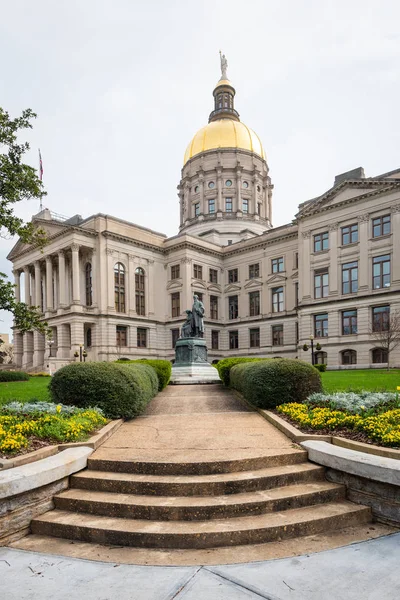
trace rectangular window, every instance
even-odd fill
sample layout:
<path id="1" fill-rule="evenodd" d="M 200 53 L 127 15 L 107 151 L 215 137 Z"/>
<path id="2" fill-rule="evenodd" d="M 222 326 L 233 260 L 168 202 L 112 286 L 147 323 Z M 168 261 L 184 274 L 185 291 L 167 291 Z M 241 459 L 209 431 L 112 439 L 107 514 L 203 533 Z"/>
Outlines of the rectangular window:
<path id="1" fill-rule="evenodd" d="M 299 303 L 299 282 L 295 282 L 294 287 L 295 285 L 295 307 L 298 307 Z"/>
<path id="2" fill-rule="evenodd" d="M 225 211 L 228 212 L 232 212 L 232 198 L 226 198 L 225 201 Z"/>
<path id="3" fill-rule="evenodd" d="M 171 307 L 172 317 L 176 317 L 180 316 L 180 295 L 179 291 L 171 294 Z"/>
<path id="4" fill-rule="evenodd" d="M 195 279 L 199 279 L 202 280 L 202 266 L 200 265 L 194 264 L 193 267 L 193 275 Z"/>
<path id="5" fill-rule="evenodd" d="M 299 253 L 297 252 L 295 253 L 294 268 L 297 269 L 298 269 L 299 265 Z"/>
<path id="6" fill-rule="evenodd" d="M 323 233 L 315 235 L 314 236 L 314 252 L 319 252 L 324 250 L 328 250 L 329 246 L 329 233 L 327 232 L 323 232 Z"/>
<path id="7" fill-rule="evenodd" d="M 180 278 L 180 264 L 171 266 L 171 280 Z"/>
<path id="8" fill-rule="evenodd" d="M 328 335 L 328 314 L 320 314 L 318 315 L 314 315 L 314 334 L 316 338 L 327 337 Z"/>
<path id="9" fill-rule="evenodd" d="M 218 319 L 218 297 L 216 296 L 210 296 L 210 318 L 214 320 Z"/>
<path id="10" fill-rule="evenodd" d="M 259 291 L 249 292 L 249 312 L 250 316 L 256 316 L 260 314 L 260 293 Z"/>
<path id="11" fill-rule="evenodd" d="M 391 230 L 391 219 L 390 215 L 387 215 L 372 219 L 372 228 L 373 238 L 381 237 L 381 236 L 390 234 Z"/>
<path id="12" fill-rule="evenodd" d="M 232 269 L 228 271 L 228 283 L 234 283 L 238 282 L 238 269 Z"/>
<path id="13" fill-rule="evenodd" d="M 281 323 L 280 325 L 276 325 L 272 326 L 272 345 L 275 346 L 281 346 L 284 344 L 283 337 L 283 326 Z"/>
<path id="14" fill-rule="evenodd" d="M 284 309 L 284 294 L 283 287 L 278 287 L 280 288 L 273 288 L 272 291 L 272 312 L 276 313 L 277 312 L 282 312 Z"/>
<path id="15" fill-rule="evenodd" d="M 211 269 L 210 267 L 209 272 L 209 282 L 212 283 L 218 283 L 218 271 L 215 269 Z"/>
<path id="16" fill-rule="evenodd" d="M 127 327 L 125 326 L 116 326 L 116 345 L 118 346 L 122 346 L 126 347 L 127 345 Z"/>
<path id="17" fill-rule="evenodd" d="M 238 317 L 238 296 L 237 295 L 228 297 L 229 319 L 237 319 Z"/>
<path id="18" fill-rule="evenodd" d="M 248 199 L 243 199 L 242 202 L 242 212 L 244 213 L 248 213 Z"/>
<path id="19" fill-rule="evenodd" d="M 174 349 L 176 345 L 176 343 L 180 336 L 180 332 L 178 328 L 174 328 L 176 329 L 171 329 L 172 347 Z"/>
<path id="20" fill-rule="evenodd" d="M 328 272 L 323 272 L 319 273 L 314 273 L 314 298 L 319 299 L 324 297 L 328 297 L 329 291 L 329 276 Z"/>
<path id="21" fill-rule="evenodd" d="M 215 199 L 209 199 L 208 202 L 208 210 L 209 214 L 211 214 L 215 213 Z"/>
<path id="22" fill-rule="evenodd" d="M 211 346 L 213 350 L 218 350 L 219 348 L 219 331 L 217 330 L 212 330 L 211 333 Z"/>
<path id="23" fill-rule="evenodd" d="M 249 329 L 249 336 L 250 348 L 256 348 L 260 347 L 260 330 L 259 328 Z"/>
<path id="24" fill-rule="evenodd" d="M 346 245 L 358 242 L 358 224 L 351 224 L 353 225 L 346 226 L 341 228 L 342 238 L 342 245 Z"/>
<path id="25" fill-rule="evenodd" d="M 357 310 L 342 311 L 342 335 L 348 335 L 357 334 Z"/>
<path id="26" fill-rule="evenodd" d="M 372 328 L 374 332 L 387 331 L 389 326 L 390 316 L 390 305 L 374 307 L 372 309 Z"/>
<path id="27" fill-rule="evenodd" d="M 195 217 L 199 216 L 200 212 L 200 203 L 198 202 L 194 204 L 194 215 Z"/>
<path id="28" fill-rule="evenodd" d="M 147 346 L 147 329 L 145 328 L 137 328 L 137 347 L 139 348 L 141 347 L 146 348 Z"/>
<path id="29" fill-rule="evenodd" d="M 378 289 L 383 288 L 390 287 L 390 255 L 383 255 L 385 256 L 373 257 L 373 289 Z"/>
<path id="30" fill-rule="evenodd" d="M 356 293 L 358 290 L 358 263 L 357 261 L 348 263 L 342 265 L 342 293 L 347 294 Z"/>
<path id="31" fill-rule="evenodd" d="M 258 278 L 260 275 L 259 263 L 257 263 L 255 264 L 249 265 L 249 279 L 256 278 Z"/>
<path id="32" fill-rule="evenodd" d="M 137 267 L 135 274 L 135 301 L 136 311 L 137 315 L 145 315 L 145 277 L 143 269 Z"/>
<path id="33" fill-rule="evenodd" d="M 229 331 L 229 348 L 232 349 L 238 349 L 239 345 L 238 335 L 238 331 Z"/>
<path id="34" fill-rule="evenodd" d="M 271 263 L 272 269 L 272 273 L 284 272 L 284 261 L 283 257 L 279 257 L 279 258 L 272 259 Z"/>

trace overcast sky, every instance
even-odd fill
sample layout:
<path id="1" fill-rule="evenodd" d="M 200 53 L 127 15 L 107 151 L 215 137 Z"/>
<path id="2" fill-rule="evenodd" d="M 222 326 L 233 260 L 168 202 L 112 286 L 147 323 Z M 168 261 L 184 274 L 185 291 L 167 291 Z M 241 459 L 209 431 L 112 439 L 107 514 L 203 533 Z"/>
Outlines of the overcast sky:
<path id="1" fill-rule="evenodd" d="M 185 148 L 196 131 L 205 124 L 213 105 L 212 90 L 220 76 L 218 51 L 221 47 L 228 60 L 228 75 L 236 89 L 236 107 L 243 121 L 258 133 L 264 145 L 274 187 L 272 220 L 275 226 L 291 221 L 300 203 L 331 188 L 335 175 L 361 165 L 370 177 L 399 167 L 400 43 L 400 3 L 396 0 L 168 0 L 0 0 L 0 105 L 14 117 L 29 106 L 39 115 L 27 137 L 32 145 L 27 161 L 37 167 L 37 148 L 41 147 L 47 196 L 45 206 L 62 215 L 107 213 L 171 235 L 177 234 L 179 219 L 177 191 Z M 0 270 L 10 273 L 11 269 L 5 258 L 14 241 L 0 240 Z M 18 206 L 18 214 L 27 219 L 40 208 L 37 201 Z M 7 330 L 11 319 L 4 315 L 0 330 Z"/>

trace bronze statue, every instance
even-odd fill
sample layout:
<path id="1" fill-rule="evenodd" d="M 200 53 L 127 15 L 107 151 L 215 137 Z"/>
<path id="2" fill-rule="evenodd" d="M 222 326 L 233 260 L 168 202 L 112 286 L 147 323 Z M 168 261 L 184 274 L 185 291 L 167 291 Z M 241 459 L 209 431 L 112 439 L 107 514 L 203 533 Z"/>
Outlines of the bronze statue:
<path id="1" fill-rule="evenodd" d="M 199 299 L 197 295 L 194 295 L 194 300 L 192 310 L 192 329 L 193 337 L 203 338 L 204 334 L 204 318 L 203 320 L 205 310 L 203 303 Z"/>

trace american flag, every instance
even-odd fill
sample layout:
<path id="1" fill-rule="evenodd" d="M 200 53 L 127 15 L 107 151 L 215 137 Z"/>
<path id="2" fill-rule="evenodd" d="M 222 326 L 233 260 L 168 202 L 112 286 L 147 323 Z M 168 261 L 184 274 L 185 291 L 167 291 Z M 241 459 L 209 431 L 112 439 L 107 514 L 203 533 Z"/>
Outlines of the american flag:
<path id="1" fill-rule="evenodd" d="M 42 181 L 43 175 L 43 167 L 41 153 L 39 148 L 39 169 L 40 181 Z"/>

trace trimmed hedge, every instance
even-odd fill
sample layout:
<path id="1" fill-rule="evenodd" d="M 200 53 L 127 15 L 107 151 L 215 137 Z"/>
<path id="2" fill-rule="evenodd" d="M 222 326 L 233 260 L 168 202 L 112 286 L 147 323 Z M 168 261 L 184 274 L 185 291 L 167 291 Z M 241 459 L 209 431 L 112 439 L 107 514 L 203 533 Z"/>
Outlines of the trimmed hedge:
<path id="1" fill-rule="evenodd" d="M 281 404 L 293 402 L 301 402 L 305 400 L 313 393 L 322 391 L 321 374 L 310 364 L 302 361 L 291 359 L 274 359 L 248 364 L 239 364 L 232 368 L 230 379 L 232 388 L 239 390 L 247 400 L 257 407 L 265 409 L 272 409 Z"/>
<path id="2" fill-rule="evenodd" d="M 29 380 L 29 376 L 27 373 L 19 371 L 2 371 L 1 369 L 0 374 L 0 382 L 22 381 L 25 381 Z"/>
<path id="3" fill-rule="evenodd" d="M 152 367 L 156 372 L 158 379 L 158 391 L 162 391 L 168 384 L 170 380 L 172 372 L 172 366 L 170 361 L 154 359 L 145 359 L 131 360 L 123 358 L 115 362 L 119 363 L 130 364 L 135 364 L 139 363 L 146 364 Z"/>
<path id="4" fill-rule="evenodd" d="M 320 372 L 326 372 L 327 368 L 327 365 L 325 364 L 317 364 L 313 366 Z"/>
<path id="5" fill-rule="evenodd" d="M 97 407 L 102 409 L 106 417 L 111 419 L 120 418 L 132 418 L 142 413 L 151 399 L 157 394 L 159 385 L 157 376 L 153 368 L 148 365 L 142 364 L 128 365 L 102 362 L 98 363 L 73 363 L 58 370 L 53 376 L 49 386 L 51 397 L 54 402 L 83 408 L 92 407 Z"/>
<path id="6" fill-rule="evenodd" d="M 251 357 L 234 357 L 230 358 L 221 359 L 215 366 L 218 371 L 220 377 L 225 386 L 230 386 L 230 372 L 233 367 L 238 364 L 257 361 L 264 360 L 266 359 Z"/>

